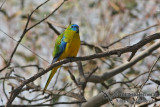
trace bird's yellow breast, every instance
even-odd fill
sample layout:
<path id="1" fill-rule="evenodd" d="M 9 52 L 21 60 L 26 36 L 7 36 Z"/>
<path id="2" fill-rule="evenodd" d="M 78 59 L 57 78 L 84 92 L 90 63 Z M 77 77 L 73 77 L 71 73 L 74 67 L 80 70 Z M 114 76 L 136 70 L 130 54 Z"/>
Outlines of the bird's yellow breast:
<path id="1" fill-rule="evenodd" d="M 69 42 L 68 42 L 64 51 L 60 57 L 59 60 L 69 57 L 73 57 L 77 56 L 78 51 L 80 47 L 80 40 L 79 33 L 73 32 L 70 33 L 70 38 L 71 38 Z"/>

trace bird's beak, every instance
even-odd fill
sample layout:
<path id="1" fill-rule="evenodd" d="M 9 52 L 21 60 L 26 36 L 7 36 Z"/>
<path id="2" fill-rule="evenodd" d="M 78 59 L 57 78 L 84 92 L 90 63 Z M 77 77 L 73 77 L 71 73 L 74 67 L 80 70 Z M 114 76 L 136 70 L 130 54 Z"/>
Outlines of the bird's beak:
<path id="1" fill-rule="evenodd" d="M 79 33 L 79 29 L 78 28 L 77 33 Z"/>
<path id="2" fill-rule="evenodd" d="M 77 27 L 77 33 L 79 33 L 79 27 Z"/>

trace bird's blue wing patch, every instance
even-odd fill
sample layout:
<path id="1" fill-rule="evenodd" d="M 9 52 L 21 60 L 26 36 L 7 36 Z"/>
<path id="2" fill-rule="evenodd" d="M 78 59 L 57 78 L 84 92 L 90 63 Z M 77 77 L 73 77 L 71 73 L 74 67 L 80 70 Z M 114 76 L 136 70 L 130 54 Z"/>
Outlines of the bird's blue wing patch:
<path id="1" fill-rule="evenodd" d="M 54 57 L 52 63 L 56 62 L 61 55 L 64 51 L 66 47 L 67 42 L 64 41 L 65 37 L 64 35 L 63 37 L 60 44 L 58 48 L 59 48 L 59 50 L 55 56 Z"/>

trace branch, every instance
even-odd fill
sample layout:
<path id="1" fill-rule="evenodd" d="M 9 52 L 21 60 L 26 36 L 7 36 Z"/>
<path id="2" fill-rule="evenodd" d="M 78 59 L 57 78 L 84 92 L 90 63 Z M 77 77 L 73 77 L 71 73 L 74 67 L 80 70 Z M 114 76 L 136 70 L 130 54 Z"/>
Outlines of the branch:
<path id="1" fill-rule="evenodd" d="M 113 45 L 123 40 L 123 39 L 127 39 L 126 38 L 136 34 L 147 30 L 153 27 L 159 26 L 160 24 L 159 23 L 154 25 L 153 25 L 141 30 L 131 33 L 126 35 L 120 39 L 113 42 L 107 46 L 101 46 L 104 48 L 108 48 Z"/>
<path id="2" fill-rule="evenodd" d="M 65 1 L 66 1 L 68 0 L 63 0 L 58 6 L 55 10 L 52 11 L 49 15 L 38 22 L 30 27 L 30 28 L 27 29 L 28 31 L 32 29 L 32 28 L 36 26 L 47 19 L 52 15 L 54 14 L 52 13 L 54 13 L 63 5 Z M 35 9 L 37 9 L 42 5 L 38 6 L 39 7 Z M 50 0 L 45 1 L 48 2 Z"/>
<path id="3" fill-rule="evenodd" d="M 79 81 L 80 93 L 83 97 L 84 95 L 84 90 L 86 86 L 86 79 L 84 73 L 83 66 L 82 68 L 82 64 L 79 60 L 79 62 L 77 62 L 79 71 Z"/>
<path id="4" fill-rule="evenodd" d="M 49 27 L 50 28 L 58 35 L 60 35 L 60 33 L 54 26 L 53 27 L 51 23 L 47 21 L 47 23 Z"/>
<path id="5" fill-rule="evenodd" d="M 156 97 L 156 98 L 151 100 L 137 105 L 137 107 L 147 107 L 152 104 L 156 102 L 160 101 L 160 97 Z M 154 107 L 156 107 L 155 105 Z"/>
<path id="6" fill-rule="evenodd" d="M 70 77 L 76 85 L 78 88 L 78 84 L 75 78 L 75 77 L 69 69 L 68 71 L 70 75 Z"/>
<path id="7" fill-rule="evenodd" d="M 41 20 L 35 24 L 28 28 L 28 25 L 32 15 L 36 10 L 49 1 L 50 0 L 48 0 L 44 2 L 43 3 L 36 7 L 36 9 L 32 11 L 30 15 L 28 15 L 28 18 L 23 32 L 22 35 L 21 35 L 19 40 L 11 55 L 9 60 L 6 66 L 0 70 L 0 72 L 7 68 L 7 66 L 8 68 L 14 55 L 21 41 L 27 32 L 39 24 L 44 21 L 49 17 L 61 7 L 66 0 L 63 0 L 57 8 L 52 11 L 49 15 Z M 19 93 L 18 91 L 16 94 L 11 94 L 11 95 L 7 102 L 6 107 L 9 107 L 12 102 L 14 99 Z"/>
<path id="8" fill-rule="evenodd" d="M 148 72 L 148 74 L 147 78 L 144 83 L 143 82 L 139 90 L 138 89 L 138 93 L 140 93 L 145 85 L 149 79 L 150 77 L 154 67 L 157 63 L 160 57 L 160 54 L 159 56 L 152 66 Z M 135 100 L 134 105 L 135 105 L 138 99 L 138 96 Z"/>
<path id="9" fill-rule="evenodd" d="M 124 99 L 126 98 L 120 95 L 124 93 L 123 91 L 124 91 L 121 87 L 114 90 L 109 91 L 111 90 L 107 90 L 103 92 L 102 92 L 95 96 L 91 98 L 85 103 L 82 104 L 82 107 L 100 107 L 100 106 L 109 102 L 113 105 L 114 105 L 112 102 L 112 100 L 118 98 Z"/>
<path id="10" fill-rule="evenodd" d="M 139 77 L 144 75 L 145 74 L 149 72 L 145 72 L 141 74 L 130 80 L 126 81 L 119 81 L 109 84 L 108 87 L 109 87 L 116 84 L 124 84 L 131 83 L 135 80 L 139 78 Z"/>
<path id="11" fill-rule="evenodd" d="M 95 54 L 87 56 L 82 57 L 70 58 L 65 59 L 52 64 L 47 68 L 36 74 L 30 78 L 22 82 L 16 89 L 12 91 L 8 101 L 7 105 L 10 105 L 15 98 L 19 93 L 22 88 L 27 84 L 34 81 L 35 80 L 46 73 L 52 69 L 57 66 L 71 62 L 83 61 L 90 60 L 94 59 L 99 58 L 105 57 L 113 55 L 120 55 L 124 53 L 131 52 L 136 48 L 140 49 L 140 48 L 153 40 L 158 39 L 160 39 L 160 33 L 158 33 L 148 36 L 136 44 L 122 48 L 113 50 L 111 51 L 100 53 Z M 116 68 L 112 70 L 108 73 L 108 72 L 102 75 L 103 76 L 98 76 L 92 75 L 89 79 L 88 81 L 90 82 L 103 82 L 103 81 L 108 79 L 121 72 L 129 67 L 133 65 L 140 60 L 147 56 L 151 54 L 151 52 L 160 47 L 160 42 L 158 42 L 152 46 L 143 52 L 143 53 L 136 57 L 130 62 L 122 66 Z M 96 76 L 97 78 L 95 78 Z M 96 81 L 94 80 L 96 79 Z"/>
<path id="12" fill-rule="evenodd" d="M 60 8 L 66 0 L 64 0 L 59 4 L 57 8 L 53 10 L 50 14 L 41 20 L 30 27 L 28 29 L 28 25 L 30 21 L 31 17 L 36 10 L 37 10 L 43 5 L 49 1 L 51 0 L 47 0 L 41 4 L 34 9 L 31 13 L 32 14 L 28 15 L 28 18 L 24 29 L 22 35 L 21 35 L 19 40 L 16 45 L 16 46 L 13 51 L 8 62 L 6 66 L 0 70 L 0 72 L 1 72 L 8 67 L 9 67 L 13 57 L 21 41 L 27 32 L 36 26 L 44 21 L 48 18 Z"/>
<path id="13" fill-rule="evenodd" d="M 50 104 L 40 104 L 28 105 L 30 104 L 24 105 L 10 105 L 10 107 L 31 107 L 44 106 L 51 106 L 61 104 L 79 104 L 84 102 L 86 101 L 74 101 L 70 102 L 58 102 Z M 4 107 L 5 106 L 0 106 L 0 107 Z"/>
<path id="14" fill-rule="evenodd" d="M 103 83 L 102 82 L 107 80 L 120 73 L 129 68 L 135 64 L 139 61 L 148 56 L 155 50 L 160 47 L 160 41 L 157 42 L 151 46 L 147 49 L 145 50 L 140 54 L 135 57 L 129 62 L 122 64 L 122 65 L 110 70 L 106 72 L 101 75 L 92 75 L 89 80 L 89 82 L 99 83 Z"/>
<path id="15" fill-rule="evenodd" d="M 54 95 L 58 96 L 56 95 L 61 96 L 66 96 L 74 98 L 80 101 L 84 101 L 83 96 L 80 95 L 76 93 L 74 93 L 70 91 L 66 92 L 68 91 L 56 90 L 49 91 L 47 89 L 45 93 Z M 42 89 L 42 91 L 43 91 L 43 90 Z"/>
<path id="16" fill-rule="evenodd" d="M 6 1 L 7 0 L 4 0 L 1 5 L 0 8 L 1 11 L 2 7 Z"/>

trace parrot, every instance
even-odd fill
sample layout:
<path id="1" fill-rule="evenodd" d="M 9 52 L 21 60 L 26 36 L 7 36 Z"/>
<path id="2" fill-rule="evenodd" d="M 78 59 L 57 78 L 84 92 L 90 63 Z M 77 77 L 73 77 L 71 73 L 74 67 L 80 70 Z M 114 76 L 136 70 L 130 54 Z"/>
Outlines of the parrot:
<path id="1" fill-rule="evenodd" d="M 79 26 L 76 24 L 70 24 L 65 30 L 65 31 L 58 36 L 55 42 L 54 50 L 53 51 L 53 55 L 52 53 L 53 57 L 52 64 L 63 59 L 71 57 L 76 57 L 80 47 L 80 41 L 79 30 Z M 46 83 L 44 88 L 43 93 L 43 95 L 46 90 L 50 82 L 57 70 L 57 69 L 62 65 L 58 66 L 52 69 L 49 77 Z"/>

